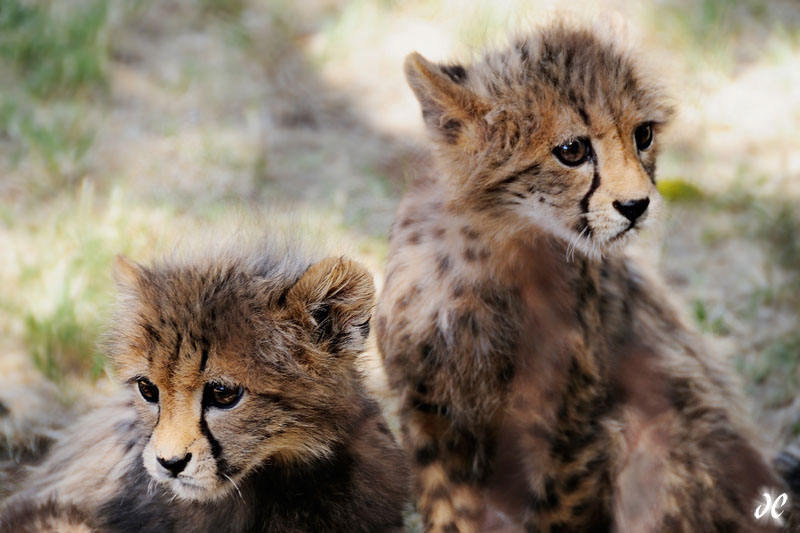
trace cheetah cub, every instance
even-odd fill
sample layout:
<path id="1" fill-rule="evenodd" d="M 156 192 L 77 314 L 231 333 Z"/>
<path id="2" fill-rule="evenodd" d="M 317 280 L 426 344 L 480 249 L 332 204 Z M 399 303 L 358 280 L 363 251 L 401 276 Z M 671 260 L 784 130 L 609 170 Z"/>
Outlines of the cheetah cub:
<path id="1" fill-rule="evenodd" d="M 772 522 L 757 522 L 753 514 L 763 491 L 786 492 L 764 459 L 739 409 L 735 382 L 680 317 L 659 285 L 623 249 L 648 224 L 661 203 L 654 182 L 659 133 L 673 114 L 659 88 L 646 78 L 629 51 L 590 30 L 558 23 L 515 41 L 509 49 L 489 53 L 471 65 L 433 64 L 415 52 L 406 59 L 405 71 L 436 149 L 437 177 L 417 184 L 401 204 L 391 232 L 386 284 L 378 305 L 376 331 L 390 385 L 400 397 L 404 443 L 413 458 L 418 504 L 428 531 L 464 533 L 497 529 L 549 532 L 611 531 L 626 532 L 773 531 Z"/>
<path id="2" fill-rule="evenodd" d="M 11 498 L 0 521 L 1 531 L 56 531 L 70 524 L 79 532 L 82 512 L 88 528 L 111 532 L 293 532 L 304 531 L 379 532 L 401 530 L 408 475 L 402 450 L 397 446 L 375 402 L 366 393 L 354 361 L 365 346 L 374 291 L 371 274 L 357 263 L 337 257 L 313 263 L 295 251 L 275 249 L 250 254 L 236 253 L 190 261 L 173 261 L 146 268 L 121 257 L 116 262 L 115 277 L 120 293 L 118 309 L 108 337 L 108 349 L 117 374 L 129 392 L 122 399 L 82 420 L 33 474 L 23 492 Z"/>

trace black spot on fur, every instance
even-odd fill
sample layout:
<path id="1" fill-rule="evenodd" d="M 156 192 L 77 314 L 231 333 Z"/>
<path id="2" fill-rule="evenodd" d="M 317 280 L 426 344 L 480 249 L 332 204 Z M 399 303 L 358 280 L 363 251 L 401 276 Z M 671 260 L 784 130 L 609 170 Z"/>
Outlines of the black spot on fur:
<path id="1" fill-rule="evenodd" d="M 424 361 L 428 362 L 432 361 L 434 354 L 433 346 L 429 343 L 425 343 L 422 347 L 421 352 L 422 357 Z"/>
<path id="2" fill-rule="evenodd" d="M 455 327 L 460 330 L 467 332 L 473 336 L 480 334 L 480 327 L 478 319 L 473 312 L 465 311 L 456 318 Z"/>
<path id="3" fill-rule="evenodd" d="M 445 137 L 445 140 L 450 144 L 455 144 L 458 140 L 458 136 L 462 126 L 462 123 L 458 120 L 454 119 L 450 119 L 442 125 L 442 131 Z"/>
<path id="4" fill-rule="evenodd" d="M 575 491 L 579 487 L 581 482 L 587 475 L 589 471 L 581 471 L 566 478 L 562 485 L 562 489 L 564 493 L 569 494 Z"/>
<path id="5" fill-rule="evenodd" d="M 586 110 L 582 107 L 578 107 L 578 109 L 577 110 L 580 116 L 584 123 L 587 127 L 591 127 L 591 121 L 589 116 Z"/>
<path id="6" fill-rule="evenodd" d="M 176 332 L 177 337 L 173 354 L 171 361 L 177 362 L 179 357 L 183 339 L 181 332 Z M 177 323 L 175 326 L 177 330 Z"/>
<path id="7" fill-rule="evenodd" d="M 204 334 L 201 338 L 200 347 L 201 345 L 201 358 L 199 372 L 203 372 L 205 369 L 207 364 L 209 353 L 209 342 L 206 336 Z"/>
<path id="8" fill-rule="evenodd" d="M 451 260 L 449 256 L 442 254 L 437 257 L 437 270 L 440 275 L 443 275 L 448 272 L 451 268 Z"/>
<path id="9" fill-rule="evenodd" d="M 467 77 L 467 73 L 464 67 L 457 64 L 451 65 L 445 65 L 440 67 L 442 72 L 448 76 L 454 83 L 462 84 L 466 81 Z"/>
<path id="10" fill-rule="evenodd" d="M 368 320 L 364 322 L 355 326 L 356 328 L 359 332 L 362 337 L 363 338 L 367 338 L 369 335 L 371 328 L 370 323 L 370 319 L 366 319 Z"/>
<path id="11" fill-rule="evenodd" d="M 437 501 L 441 500 L 448 499 L 450 495 L 446 487 L 439 484 L 427 493 L 427 497 L 429 501 Z"/>
<path id="12" fill-rule="evenodd" d="M 2 401 L 0 401 L 0 417 L 4 417 L 10 413 L 10 411 Z"/>
<path id="13" fill-rule="evenodd" d="M 508 383 L 512 381 L 515 374 L 515 367 L 513 363 L 508 363 L 501 368 L 500 375 L 500 380 L 505 383 Z"/>
<path id="14" fill-rule="evenodd" d="M 377 427 L 380 432 L 386 436 L 394 438 L 392 433 L 384 421 L 380 421 L 377 423 Z"/>
<path id="15" fill-rule="evenodd" d="M 438 458 L 438 452 L 434 444 L 429 444 L 417 449 L 414 455 L 416 463 L 420 466 L 426 466 L 430 464 Z"/>
<path id="16" fill-rule="evenodd" d="M 159 344 L 162 343 L 162 339 L 158 331 L 150 324 L 146 323 L 142 325 L 142 326 L 151 342 L 155 344 Z"/>
<path id="17" fill-rule="evenodd" d="M 516 46 L 516 48 L 520 56 L 520 59 L 523 64 L 527 63 L 529 60 L 529 52 L 527 44 L 525 41 L 519 41 Z"/>
<path id="18" fill-rule="evenodd" d="M 139 442 L 138 439 L 132 438 L 134 439 L 129 439 L 126 443 L 124 447 L 124 453 L 126 454 Z"/>
<path id="19" fill-rule="evenodd" d="M 545 480 L 544 490 L 542 494 L 534 494 L 531 498 L 531 504 L 532 508 L 538 511 L 547 510 L 552 510 L 558 507 L 559 503 L 559 499 L 554 484 L 553 479 L 548 477 Z"/>
<path id="20" fill-rule="evenodd" d="M 672 404 L 678 412 L 684 412 L 694 401 L 693 395 L 691 391 L 691 385 L 686 379 L 674 379 L 669 390 L 669 397 Z"/>
<path id="21" fill-rule="evenodd" d="M 478 231 L 471 227 L 465 225 L 460 229 L 460 233 L 469 240 L 476 240 L 480 235 Z M 517 176 L 511 176 L 516 177 Z"/>
<path id="22" fill-rule="evenodd" d="M 399 299 L 396 305 L 398 311 L 402 311 L 408 308 L 409 304 L 411 303 L 414 298 L 415 294 L 414 292 L 410 291 L 403 296 Z"/>
<path id="23" fill-rule="evenodd" d="M 452 291 L 452 296 L 455 298 L 460 298 L 464 293 L 464 285 L 462 282 L 458 282 L 454 284 Z"/>
<path id="24" fill-rule="evenodd" d="M 441 416 L 447 416 L 449 413 L 449 408 L 446 406 L 428 403 L 424 402 L 417 398 L 413 398 L 411 401 L 411 408 L 416 411 L 427 414 L 431 414 Z"/>

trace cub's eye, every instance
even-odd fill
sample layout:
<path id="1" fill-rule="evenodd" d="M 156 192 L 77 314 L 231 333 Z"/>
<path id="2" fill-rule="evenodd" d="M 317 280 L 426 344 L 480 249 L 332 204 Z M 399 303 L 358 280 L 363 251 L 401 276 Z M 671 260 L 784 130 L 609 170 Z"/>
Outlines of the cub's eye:
<path id="1" fill-rule="evenodd" d="M 148 403 L 157 403 L 159 398 L 159 391 L 157 387 L 151 382 L 145 378 L 140 378 L 137 382 L 138 388 L 141 395 Z"/>
<path id="2" fill-rule="evenodd" d="M 646 151 L 651 145 L 654 137 L 652 123 L 646 123 L 637 127 L 634 131 L 634 137 L 638 151 Z"/>
<path id="3" fill-rule="evenodd" d="M 243 390 L 241 386 L 231 387 L 221 384 L 215 383 L 211 383 L 206 385 L 204 392 L 204 404 L 219 408 L 231 408 L 240 400 Z"/>
<path id="4" fill-rule="evenodd" d="M 571 167 L 577 166 L 585 162 L 591 155 L 591 146 L 587 138 L 579 138 L 562 143 L 553 149 L 553 153 L 560 162 Z"/>

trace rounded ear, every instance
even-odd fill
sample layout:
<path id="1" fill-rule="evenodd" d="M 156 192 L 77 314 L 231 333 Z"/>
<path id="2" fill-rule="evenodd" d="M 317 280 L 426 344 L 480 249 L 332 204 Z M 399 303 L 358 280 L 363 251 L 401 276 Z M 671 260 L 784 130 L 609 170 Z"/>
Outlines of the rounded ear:
<path id="1" fill-rule="evenodd" d="M 424 120 L 428 128 L 436 138 L 450 145 L 459 144 L 459 140 L 471 130 L 480 129 L 480 119 L 490 108 L 475 94 L 465 86 L 469 75 L 469 71 L 459 64 L 443 65 L 434 65 L 416 51 L 407 57 L 404 64 L 404 70 L 408 83 L 420 103 Z M 481 138 L 480 134 L 474 138 Z"/>
<path id="2" fill-rule="evenodd" d="M 113 267 L 113 278 L 118 290 L 123 291 L 133 291 L 137 289 L 142 278 L 143 272 L 142 267 L 121 254 L 115 256 Z"/>
<path id="3" fill-rule="evenodd" d="M 286 306 L 300 324 L 311 329 L 314 341 L 327 351 L 334 354 L 355 353 L 362 351 L 369 332 L 369 325 L 374 295 L 374 285 L 372 276 L 367 269 L 358 263 L 344 258 L 327 258 L 311 266 L 289 290 L 286 295 Z"/>

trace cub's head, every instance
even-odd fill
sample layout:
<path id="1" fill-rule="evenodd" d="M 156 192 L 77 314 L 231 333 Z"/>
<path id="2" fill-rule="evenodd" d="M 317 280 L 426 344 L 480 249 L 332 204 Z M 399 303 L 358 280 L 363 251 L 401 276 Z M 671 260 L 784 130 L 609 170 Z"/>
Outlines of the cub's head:
<path id="1" fill-rule="evenodd" d="M 507 50 L 488 54 L 471 65 L 433 64 L 415 52 L 405 62 L 406 77 L 420 103 L 425 123 L 436 144 L 439 161 L 446 176 L 448 190 L 463 205 L 500 214 L 523 226 L 530 223 L 568 241 L 586 253 L 601 253 L 619 246 L 649 221 L 660 200 L 655 185 L 655 162 L 660 130 L 673 113 L 658 89 L 645 79 L 628 52 L 586 29 L 573 29 L 558 23 L 517 41 Z"/>
<path id="2" fill-rule="evenodd" d="M 115 277 L 121 296 L 109 343 L 116 373 L 130 389 L 144 432 L 143 464 L 154 480 L 167 486 L 176 496 L 191 500 L 211 500 L 227 494 L 254 469 L 307 460 L 326 455 L 348 429 L 348 419 L 361 392 L 352 360 L 363 348 L 368 331 L 374 289 L 371 275 L 355 262 L 333 257 L 310 265 L 275 254 L 271 257 L 233 258 L 143 267 L 119 256 L 115 266 Z"/>

